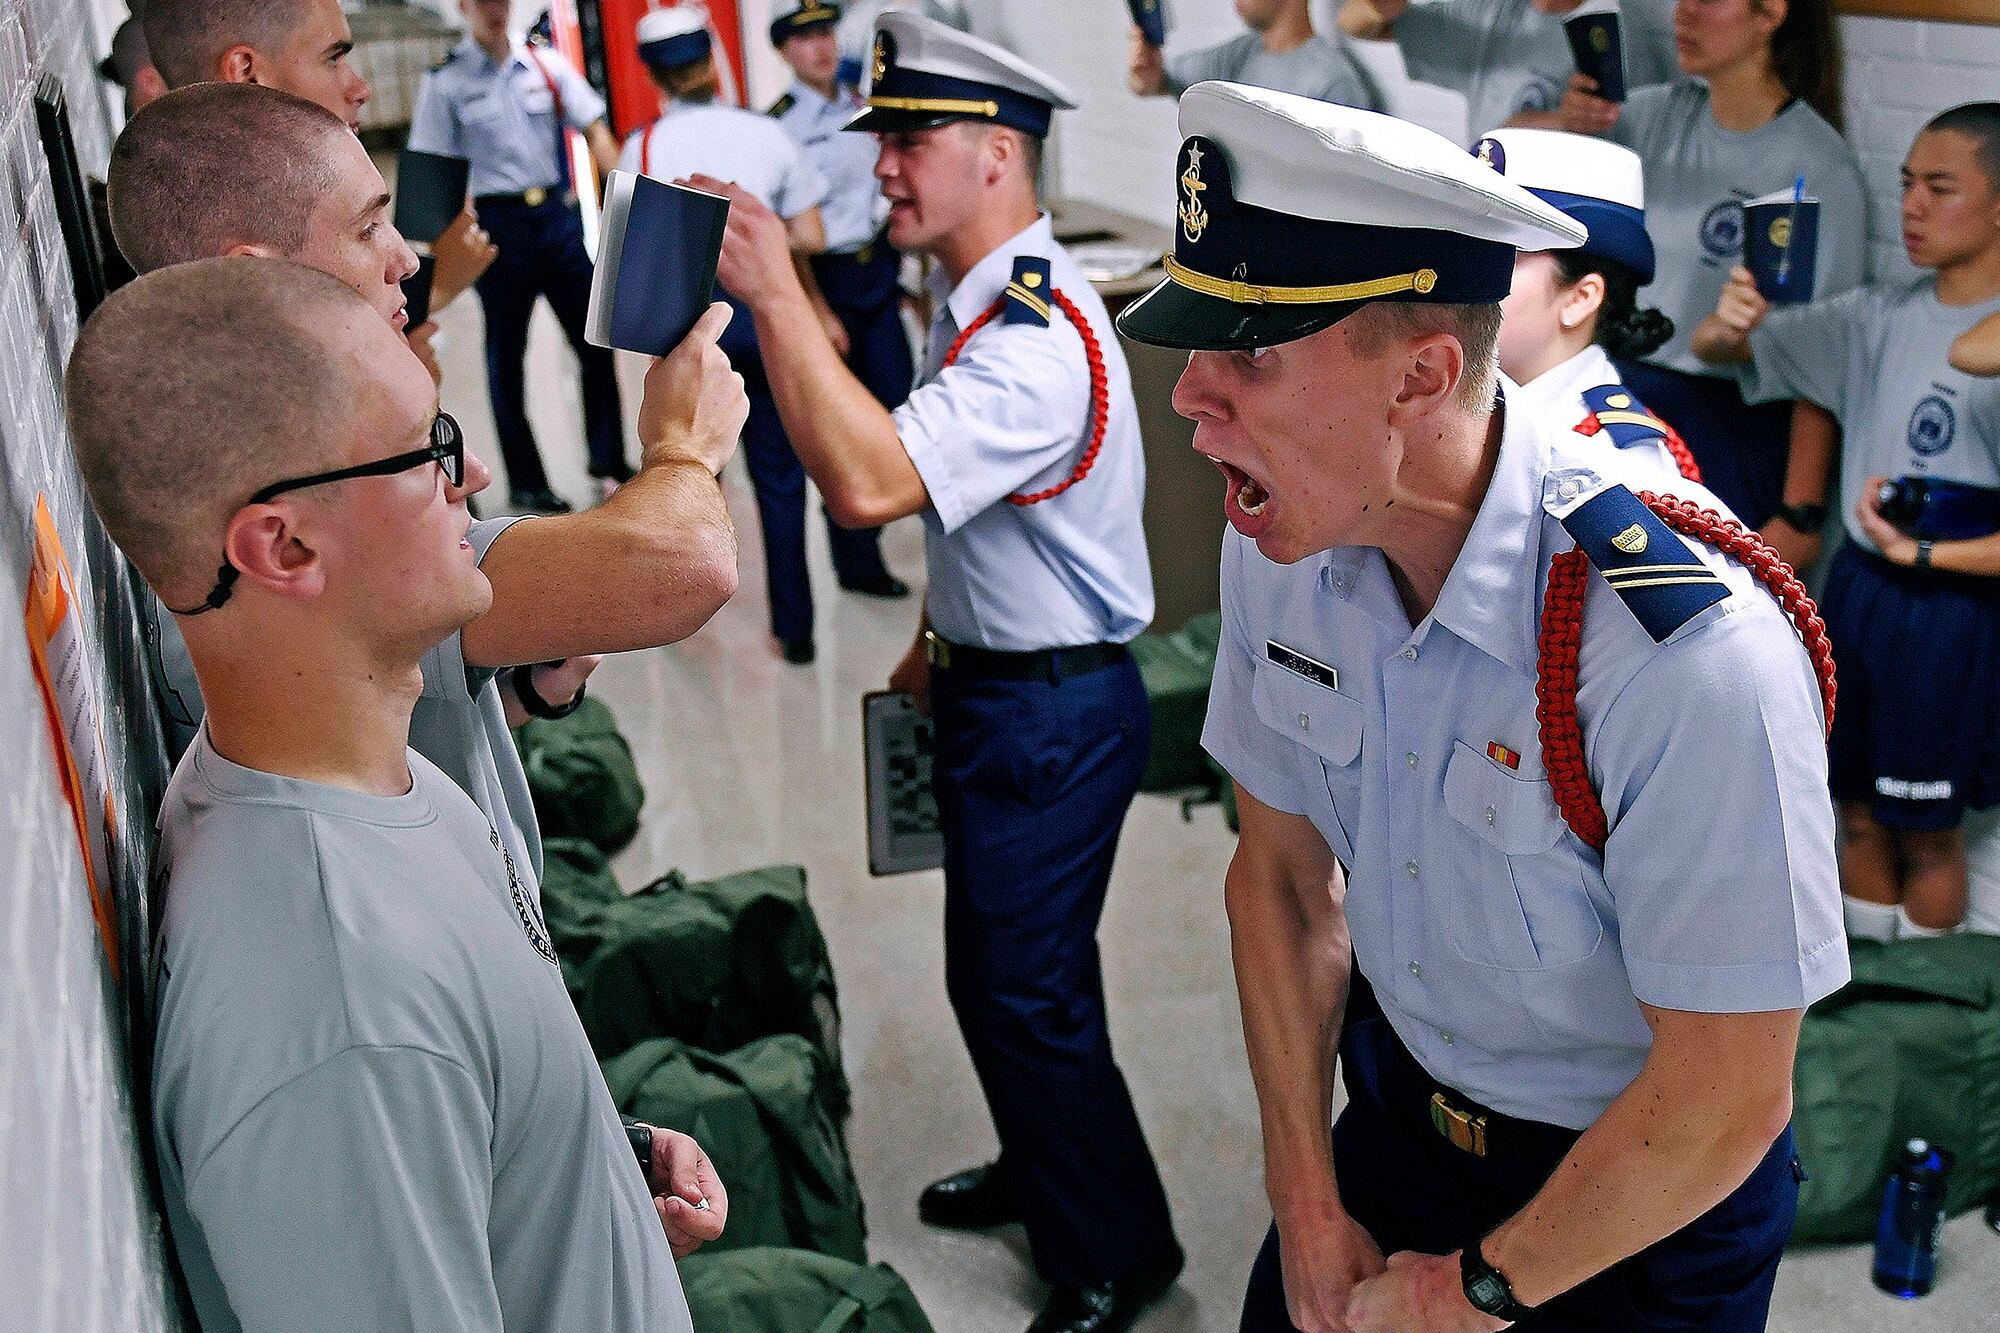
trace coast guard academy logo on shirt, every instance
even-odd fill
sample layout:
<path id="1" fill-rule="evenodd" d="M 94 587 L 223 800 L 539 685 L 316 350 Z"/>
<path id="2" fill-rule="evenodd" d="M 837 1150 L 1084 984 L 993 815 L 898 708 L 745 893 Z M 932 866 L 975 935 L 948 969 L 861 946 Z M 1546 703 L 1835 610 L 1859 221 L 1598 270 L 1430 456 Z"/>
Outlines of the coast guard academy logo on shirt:
<path id="1" fill-rule="evenodd" d="M 490 842 L 503 858 L 509 884 L 510 898 L 518 919 L 531 944 L 544 959 L 553 965 L 560 965 L 538 908 L 518 876 L 517 869 L 510 852 L 505 849 L 497 831 L 489 826 Z"/>
<path id="2" fill-rule="evenodd" d="M 1716 259 L 1740 255 L 1743 245 L 1744 217 L 1741 202 L 1731 199 L 1715 205 L 1703 217 L 1700 228 L 1700 240 L 1705 251 Z"/>
<path id="3" fill-rule="evenodd" d="M 1955 435 L 1956 419 L 1955 409 L 1947 399 L 1937 394 L 1932 394 L 1919 401 L 1913 411 L 1908 428 L 1908 443 L 1913 452 L 1924 457 L 1932 457 L 1949 449 Z"/>
<path id="4" fill-rule="evenodd" d="M 1184 236 L 1191 243 L 1199 240 L 1209 223 L 1209 215 L 1200 197 L 1209 187 L 1202 179 L 1203 140 L 1191 137 L 1184 148 L 1183 169 L 1179 179 L 1182 195 L 1177 212 Z"/>

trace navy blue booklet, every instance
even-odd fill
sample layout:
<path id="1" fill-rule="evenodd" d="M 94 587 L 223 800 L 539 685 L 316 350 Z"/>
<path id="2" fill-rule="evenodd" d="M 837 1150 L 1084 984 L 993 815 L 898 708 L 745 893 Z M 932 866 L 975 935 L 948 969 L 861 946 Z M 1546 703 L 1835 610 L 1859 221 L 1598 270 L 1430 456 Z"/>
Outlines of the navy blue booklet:
<path id="1" fill-rule="evenodd" d="M 1564 27 L 1578 71 L 1596 82 L 1598 96 L 1609 101 L 1623 103 L 1627 93 L 1623 59 L 1620 17 L 1617 0 L 1589 0 L 1564 20 Z"/>
<path id="2" fill-rule="evenodd" d="M 729 205 L 727 197 L 616 170 L 607 178 L 598 250 L 585 333 L 588 343 L 653 356 L 665 355 L 680 343 L 711 302 Z"/>
<path id="3" fill-rule="evenodd" d="M 1163 46 L 1165 41 L 1165 16 L 1163 10 L 1164 0 L 1126 0 L 1134 24 L 1138 26 L 1146 43 L 1157 48 Z"/>
<path id="4" fill-rule="evenodd" d="M 404 148 L 398 155 L 393 221 L 397 230 L 420 251 L 434 243 L 466 206 L 469 164 L 466 159 Z"/>
<path id="5" fill-rule="evenodd" d="M 1796 304 L 1813 299 L 1816 271 L 1817 229 L 1820 201 L 1804 194 L 1803 180 L 1794 188 L 1744 202 L 1744 265 L 1750 270 L 1761 294 L 1773 304 Z"/>

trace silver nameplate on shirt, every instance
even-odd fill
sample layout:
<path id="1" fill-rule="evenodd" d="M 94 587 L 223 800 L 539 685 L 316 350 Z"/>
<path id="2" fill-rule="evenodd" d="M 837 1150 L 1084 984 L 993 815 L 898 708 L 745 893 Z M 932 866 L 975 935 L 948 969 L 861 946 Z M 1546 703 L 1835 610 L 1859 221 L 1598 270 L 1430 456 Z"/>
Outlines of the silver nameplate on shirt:
<path id="1" fill-rule="evenodd" d="M 1267 658 L 1275 664 L 1329 690 L 1338 690 L 1339 675 L 1336 668 L 1318 661 L 1274 640 L 1268 640 L 1267 645 Z"/>

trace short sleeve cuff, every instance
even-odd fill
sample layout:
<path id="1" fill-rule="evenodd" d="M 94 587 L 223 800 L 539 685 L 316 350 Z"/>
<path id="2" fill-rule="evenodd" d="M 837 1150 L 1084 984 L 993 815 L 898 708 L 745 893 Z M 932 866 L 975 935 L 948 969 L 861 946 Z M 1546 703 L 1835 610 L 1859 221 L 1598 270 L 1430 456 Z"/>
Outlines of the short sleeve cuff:
<path id="1" fill-rule="evenodd" d="M 1286 814 L 1305 816 L 1307 812 L 1299 793 L 1296 777 L 1256 755 L 1236 737 L 1220 734 L 1214 729 L 1206 729 L 1202 738 L 1203 748 L 1245 791 L 1263 805 Z"/>
<path id="2" fill-rule="evenodd" d="M 1625 960 L 1634 996 L 1643 1003 L 1662 1009 L 1719 1014 L 1764 1012 L 1804 1008 L 1847 984 L 1850 970 L 1844 935 L 1836 934 L 1792 959 L 1707 967 L 1651 962 L 1629 956 Z"/>
<path id="3" fill-rule="evenodd" d="M 946 534 L 954 532 L 972 518 L 964 494 L 957 486 L 943 449 L 924 428 L 906 403 L 893 414 L 900 441 L 924 484 L 932 507 L 936 512 Z"/>

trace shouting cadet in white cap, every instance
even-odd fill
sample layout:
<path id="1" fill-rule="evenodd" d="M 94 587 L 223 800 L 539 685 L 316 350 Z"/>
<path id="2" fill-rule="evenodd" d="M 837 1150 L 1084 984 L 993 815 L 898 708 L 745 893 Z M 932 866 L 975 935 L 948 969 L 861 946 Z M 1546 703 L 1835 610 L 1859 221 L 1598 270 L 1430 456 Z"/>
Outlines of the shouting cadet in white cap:
<path id="1" fill-rule="evenodd" d="M 1578 436 L 1571 407 L 1538 408 L 1497 371 L 1495 344 L 1517 254 L 1577 247 L 1586 228 L 1444 139 L 1398 120 L 1238 85 L 1206 82 L 1182 99 L 1175 244 L 1166 281 L 1120 318 L 1129 336 L 1193 350 L 1174 400 L 1227 480 L 1222 636 L 1204 742 L 1237 782 L 1242 831 L 1224 888 L 1276 1223 L 1252 1271 L 1243 1328 L 1361 1333 L 1761 1329 L 1798 1189 L 1788 1122 L 1792 1057 L 1802 1009 L 1847 979 L 1823 738 L 1831 669 L 1809 600 L 1761 543 L 1704 512 L 1715 501 L 1692 482 L 1663 499 L 1624 452 Z M 1328 1133 L 1336 1052 L 1349 1101 Z"/>
<path id="2" fill-rule="evenodd" d="M 1032 1327 L 1038 1333 L 1117 1333 L 1174 1279 L 1182 1264 L 1159 1179 L 1109 1043 L 1096 938 L 1120 827 L 1145 765 L 1149 722 L 1139 674 L 1124 644 L 1149 621 L 1154 603 L 1142 527 L 1143 457 L 1127 368 L 1107 313 L 1036 203 L 1035 171 L 1053 110 L 1074 104 L 1056 81 L 1006 51 L 923 17 L 891 12 L 878 22 L 866 108 L 849 127 L 878 134 L 889 244 L 934 258 L 936 311 L 919 387 L 892 413 L 848 370 L 812 313 L 775 214 L 737 190 L 718 278 L 753 313 L 766 371 L 789 435 L 837 521 L 865 526 L 917 514 L 925 526 L 928 579 L 925 620 L 891 680 L 935 709 L 936 791 L 945 839 L 947 985 L 1001 1141 L 999 1161 L 945 1178 L 924 1191 L 920 1210 L 933 1224 L 973 1228 L 1023 1221 L 1038 1272 L 1056 1289 Z"/>

